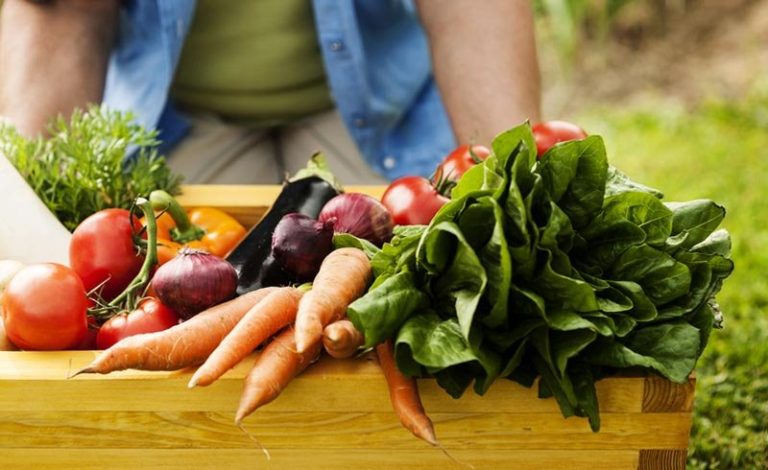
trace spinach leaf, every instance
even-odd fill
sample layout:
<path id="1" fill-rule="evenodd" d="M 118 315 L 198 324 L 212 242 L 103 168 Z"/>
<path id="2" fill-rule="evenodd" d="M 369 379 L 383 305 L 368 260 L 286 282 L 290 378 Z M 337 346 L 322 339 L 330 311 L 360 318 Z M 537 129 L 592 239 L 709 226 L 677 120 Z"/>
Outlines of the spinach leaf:
<path id="1" fill-rule="evenodd" d="M 690 324 L 683 322 L 672 322 L 640 328 L 623 341 L 611 340 L 604 340 L 596 341 L 586 352 L 585 358 L 593 364 L 622 368 L 639 366 L 654 369 L 662 375 L 677 383 L 684 383 L 688 378 L 694 367 L 698 355 L 700 340 L 699 330 Z"/>
<path id="2" fill-rule="evenodd" d="M 573 384 L 574 393 L 579 410 L 579 416 L 586 416 L 589 421 L 592 432 L 598 432 L 600 428 L 600 423 L 599 408 L 595 384 L 595 378 L 589 365 L 586 362 L 580 361 L 571 365 L 568 376 Z"/>
<path id="3" fill-rule="evenodd" d="M 350 247 L 359 249 L 364 252 L 369 259 L 370 259 L 380 253 L 381 249 L 369 241 L 347 233 L 335 233 L 333 239 L 333 244 L 336 249 L 346 247 Z"/>
<path id="4" fill-rule="evenodd" d="M 664 194 L 658 190 L 636 182 L 632 180 L 625 174 L 616 168 L 609 165 L 606 184 L 605 197 L 609 197 L 626 192 L 645 192 L 657 198 L 662 199 Z"/>
<path id="5" fill-rule="evenodd" d="M 560 332 L 554 331 L 550 333 L 550 341 L 555 368 L 560 377 L 564 377 L 569 359 L 575 356 L 597 338 L 597 334 L 593 331 L 587 330 L 576 330 L 569 332 Z"/>
<path id="6" fill-rule="evenodd" d="M 435 277 L 430 287 L 439 310 L 454 311 L 463 335 L 468 339 L 478 304 L 487 284 L 487 275 L 476 253 L 469 244 L 458 226 L 452 222 L 445 221 L 430 227 L 423 237 L 418 250 L 417 257 L 422 266 L 429 266 L 428 271 L 441 274 Z"/>
<path id="7" fill-rule="evenodd" d="M 348 306 L 347 314 L 357 329 L 364 333 L 365 341 L 364 347 L 369 348 L 389 338 L 394 337 L 400 327 L 413 313 L 429 304 L 429 300 L 426 294 L 415 285 L 413 273 L 407 271 L 403 271 L 389 277 Z"/>
<path id="8" fill-rule="evenodd" d="M 576 228 L 583 227 L 599 212 L 603 205 L 608 167 L 607 157 L 602 139 L 598 136 L 591 136 L 583 140 L 562 143 L 550 149 L 547 154 L 547 158 L 541 161 L 539 171 L 543 178 L 545 186 L 550 196 L 568 215 Z"/>
<path id="9" fill-rule="evenodd" d="M 641 285 L 647 296 L 653 301 L 656 306 L 662 305 L 686 294 L 689 290 L 691 282 L 691 275 L 688 267 L 671 256 L 664 252 L 647 245 L 637 245 L 629 248 L 618 258 L 610 272 L 612 279 L 633 281 Z"/>
<path id="10" fill-rule="evenodd" d="M 729 257 L 731 250 L 731 241 L 729 233 L 724 229 L 719 229 L 710 234 L 705 240 L 693 246 L 690 250 L 692 252 L 698 252 L 713 255 L 719 255 L 723 257 Z"/>
<path id="11" fill-rule="evenodd" d="M 501 360 L 498 355 L 484 348 L 480 347 L 481 339 L 479 334 L 474 334 L 468 340 L 464 335 L 456 319 L 443 320 L 436 314 L 430 311 L 426 311 L 419 315 L 413 316 L 404 324 L 397 335 L 396 346 L 396 356 L 400 361 L 402 357 L 412 357 L 415 362 L 431 370 L 440 370 L 461 364 L 473 362 L 480 366 L 474 378 L 476 392 L 481 394 L 485 392 L 501 370 Z M 404 346 L 408 348 L 407 352 L 403 351 Z"/>
<path id="12" fill-rule="evenodd" d="M 671 238 L 668 242 L 668 250 L 688 249 L 705 240 L 721 223 L 725 215 L 725 209 L 712 201 L 703 199 L 679 203 L 665 203 L 673 211 L 672 234 Z"/>
<path id="13" fill-rule="evenodd" d="M 663 204 L 661 192 L 635 182 L 608 164 L 602 140 L 598 136 L 558 145 L 537 162 L 533 136 L 527 124 L 500 134 L 493 144 L 493 155 L 467 172 L 453 189 L 452 198 L 426 227 L 398 227 L 392 241 L 379 249 L 340 235 L 335 243 L 358 247 L 369 255 L 376 278 L 368 293 L 351 305 L 347 314 L 364 333 L 367 346 L 394 337 L 398 367 L 407 375 L 431 374 L 450 395 L 458 398 L 473 384 L 476 393 L 484 393 L 499 375 L 531 387 L 538 376 L 539 397 L 554 397 L 564 416 L 587 417 L 594 431 L 601 427 L 595 381 L 611 371 L 641 367 L 678 382 L 686 381 L 712 331 L 723 319 L 714 297 L 733 268 L 729 233 L 717 229 L 725 210 L 711 201 Z"/>
<path id="14" fill-rule="evenodd" d="M 372 287 L 373 289 L 381 282 L 388 277 L 396 273 L 406 270 L 413 272 L 416 270 L 416 251 L 419 242 L 426 228 L 425 226 L 412 226 L 407 230 L 395 230 L 394 236 L 389 243 L 385 243 L 381 249 L 371 259 L 371 265 L 376 278 Z"/>
<path id="15" fill-rule="evenodd" d="M 690 316 L 689 321 L 691 325 L 699 330 L 700 336 L 700 342 L 698 350 L 698 356 L 702 353 L 704 348 L 708 342 L 712 330 L 715 324 L 715 313 L 711 304 L 708 302 L 702 305 Z"/>
<path id="16" fill-rule="evenodd" d="M 476 244 L 470 241 L 470 245 L 476 250 L 487 277 L 485 297 L 490 307 L 489 312 L 481 318 L 482 323 L 489 327 L 496 327 L 505 323 L 507 319 L 509 290 L 512 277 L 512 263 L 504 230 L 504 214 L 500 205 L 493 199 L 489 197 L 481 198 L 473 207 L 475 211 L 468 210 L 463 213 L 459 221 L 463 233 L 478 240 Z M 468 217 L 469 214 L 477 214 L 477 217 Z"/>
<path id="17" fill-rule="evenodd" d="M 575 270 L 571 269 L 566 273 L 556 271 L 553 266 L 554 254 L 549 250 L 538 250 L 540 268 L 531 281 L 521 284 L 544 298 L 548 309 L 571 309 L 582 312 L 595 311 L 599 309 L 594 291 L 588 283 L 578 278 Z"/>
<path id="18" fill-rule="evenodd" d="M 586 264 L 595 264 L 605 267 L 615 263 L 617 258 L 629 248 L 637 245 L 646 244 L 656 247 L 662 247 L 669 237 L 672 229 L 672 212 L 653 195 L 642 192 L 625 192 L 606 199 L 603 209 L 590 225 L 580 232 L 587 242 L 589 251 L 586 255 Z"/>
<path id="19" fill-rule="evenodd" d="M 633 307 L 627 313 L 633 317 L 637 322 L 646 321 L 650 321 L 656 318 L 658 314 L 657 310 L 653 302 L 646 294 L 641 286 L 635 282 L 629 281 L 620 281 L 612 280 L 608 282 L 617 289 L 623 292 L 631 300 Z"/>

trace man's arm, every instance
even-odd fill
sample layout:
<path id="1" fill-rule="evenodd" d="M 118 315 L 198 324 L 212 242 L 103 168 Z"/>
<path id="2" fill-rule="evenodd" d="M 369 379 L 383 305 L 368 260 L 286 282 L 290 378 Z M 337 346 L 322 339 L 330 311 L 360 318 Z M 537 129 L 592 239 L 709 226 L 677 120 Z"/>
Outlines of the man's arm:
<path id="1" fill-rule="evenodd" d="M 50 118 L 58 114 L 69 115 L 74 108 L 102 101 L 108 59 L 116 28 L 119 0 L 4 0 L 0 17 L 0 115 L 12 121 L 23 134 L 32 136 L 42 132 Z"/>
<path id="2" fill-rule="evenodd" d="M 527 119 L 534 123 L 540 119 L 540 80 L 535 41 L 533 18 L 530 0 L 418 0 L 418 9 L 429 39 L 435 76 L 448 112 L 457 140 L 461 143 L 488 144 L 496 134 Z"/>

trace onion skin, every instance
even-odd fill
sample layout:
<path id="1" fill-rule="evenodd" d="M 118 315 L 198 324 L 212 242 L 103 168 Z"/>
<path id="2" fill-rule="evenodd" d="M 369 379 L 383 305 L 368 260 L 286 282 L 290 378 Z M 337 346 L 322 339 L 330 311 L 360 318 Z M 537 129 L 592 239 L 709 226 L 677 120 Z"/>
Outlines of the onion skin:
<path id="1" fill-rule="evenodd" d="M 338 233 L 348 233 L 360 238 L 365 239 L 379 247 L 391 239 L 394 222 L 391 215 L 384 205 L 376 199 L 368 195 L 360 193 L 344 193 L 333 198 L 325 205 L 318 216 L 318 220 L 322 222 L 335 219 L 334 230 Z"/>
<path id="2" fill-rule="evenodd" d="M 152 281 L 152 286 L 158 298 L 166 305 L 176 311 L 183 320 L 187 320 L 201 311 L 230 299 L 234 296 L 237 285 L 237 275 L 233 266 L 226 261 L 212 254 L 198 250 L 183 248 L 178 255 L 157 269 Z"/>
<path id="3" fill-rule="evenodd" d="M 317 273 L 323 260 L 333 249 L 334 220 L 318 221 L 306 215 L 298 213 L 291 213 L 284 216 L 275 228 L 272 239 L 272 254 L 277 262 L 287 274 L 298 282 L 304 282 L 311 281 Z"/>

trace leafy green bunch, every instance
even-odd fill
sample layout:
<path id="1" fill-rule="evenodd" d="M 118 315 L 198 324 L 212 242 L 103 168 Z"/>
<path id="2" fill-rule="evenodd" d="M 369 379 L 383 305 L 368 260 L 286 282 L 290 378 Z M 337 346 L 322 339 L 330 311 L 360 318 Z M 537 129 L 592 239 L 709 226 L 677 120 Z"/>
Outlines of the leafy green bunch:
<path id="1" fill-rule="evenodd" d="M 466 173 L 453 190 L 451 201 L 438 212 L 429 226 L 399 226 L 392 241 L 380 249 L 347 235 L 337 236 L 336 244 L 364 248 L 371 258 L 376 280 L 368 292 L 349 307 L 348 316 L 365 335 L 367 347 L 392 337 L 399 367 L 409 375 L 431 374 L 450 395 L 458 398 L 473 382 L 476 393 L 483 394 L 498 377 L 505 377 L 531 387 L 539 376 L 539 397 L 555 396 L 564 416 L 587 416 L 594 431 L 600 425 L 595 380 L 625 368 L 645 368 L 676 382 L 686 381 L 720 317 L 714 297 L 733 268 L 728 232 L 716 229 L 725 216 L 725 209 L 708 200 L 664 204 L 660 192 L 634 182 L 608 164 L 603 142 L 599 135 L 555 146 L 537 162 L 536 147 L 530 127 L 526 124 L 499 135 L 492 144 L 493 155 Z"/>
<path id="2" fill-rule="evenodd" d="M 0 124 L 0 153 L 7 157 L 46 205 L 68 229 L 73 230 L 83 219 L 100 210 L 114 207 L 129 208 L 137 196 L 149 194 L 152 190 L 161 189 L 178 195 L 181 178 L 171 173 L 164 158 L 157 153 L 158 142 L 156 132 L 145 129 L 133 121 L 133 116 L 103 107 L 93 106 L 84 111 L 76 110 L 69 120 L 59 117 L 50 124 L 47 136 L 30 139 L 23 136 L 10 124 Z"/>

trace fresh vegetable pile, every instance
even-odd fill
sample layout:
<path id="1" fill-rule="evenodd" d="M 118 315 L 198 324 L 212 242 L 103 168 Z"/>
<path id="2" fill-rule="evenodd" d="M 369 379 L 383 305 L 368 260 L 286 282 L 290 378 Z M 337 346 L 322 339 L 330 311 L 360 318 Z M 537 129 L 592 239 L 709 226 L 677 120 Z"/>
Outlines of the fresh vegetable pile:
<path id="1" fill-rule="evenodd" d="M 235 295 L 237 276 L 233 267 L 222 258 L 244 235 L 245 229 L 232 217 L 214 208 L 197 208 L 187 213 L 166 191 L 154 190 L 147 198 L 138 198 L 132 210 L 110 208 L 93 213 L 75 228 L 69 244 L 69 267 L 58 263 L 35 263 L 25 267 L 10 261 L 1 262 L 0 308 L 6 333 L 11 342 L 22 349 L 41 350 L 106 348 L 126 337 L 137 334 L 165 330 L 210 307 L 228 300 Z M 186 239 L 177 239 L 178 228 L 161 230 L 155 215 L 165 216 L 172 207 L 170 219 L 186 229 Z M 159 250 L 170 243 L 177 252 L 171 259 L 159 260 Z M 203 246 L 201 240 L 212 234 L 215 225 L 216 243 Z M 201 221 L 193 215 L 204 213 L 207 218 Z M 194 245 L 209 251 L 193 249 Z"/>
<path id="2" fill-rule="evenodd" d="M 266 287 L 251 291 L 231 300 L 224 299 L 190 317 L 187 321 L 154 331 L 146 331 L 128 336 L 110 346 L 85 368 L 75 373 L 106 373 L 131 368 L 147 370 L 175 370 L 192 366 L 200 366 L 190 380 L 189 387 L 208 386 L 262 345 L 264 348 L 246 379 L 240 404 L 235 417 L 237 424 L 259 407 L 275 399 L 293 378 L 318 359 L 322 349 L 324 328 L 342 319 L 349 304 L 366 290 L 371 278 L 370 262 L 365 254 L 354 248 L 334 250 L 324 259 L 311 287 Z M 233 280 L 230 292 L 236 288 Z"/>
<path id="3" fill-rule="evenodd" d="M 661 192 L 632 181 L 608 163 L 602 139 L 563 121 L 520 126 L 498 135 L 490 148 L 462 145 L 444 159 L 433 178 L 406 177 L 392 183 L 380 202 L 367 195 L 341 192 L 319 154 L 287 184 L 261 223 L 247 231 L 229 216 L 211 208 L 184 209 L 159 185 L 174 191 L 177 182 L 154 155 L 154 138 L 112 114 L 94 110 L 74 117 L 70 131 L 79 138 L 22 143 L 13 148 L 5 146 L 49 205 L 75 229 L 70 242 L 70 268 L 56 263 L 0 265 L 4 327 L 11 342 L 24 349 L 100 348 L 106 350 L 79 373 L 107 373 L 121 369 L 172 370 L 199 365 L 188 386 L 208 386 L 257 348 L 263 348 L 245 382 L 235 423 L 272 399 L 325 351 L 340 359 L 375 348 L 388 385 L 393 406 L 403 425 L 430 444 L 438 444 L 432 425 L 420 402 L 415 377 L 430 375 L 453 397 L 460 397 L 471 385 L 481 395 L 500 377 L 531 386 L 538 380 L 539 396 L 556 398 L 564 416 L 586 416 L 595 432 L 601 427 L 594 381 L 630 367 L 650 370 L 678 383 L 686 381 L 721 316 L 714 296 L 733 269 L 728 232 L 717 229 L 726 212 L 712 201 L 663 202 Z M 78 190 L 75 180 L 88 153 L 106 157 L 106 170 L 123 176 L 86 174 L 83 181 L 117 178 L 109 184 Z M 127 181 L 115 163 L 129 141 L 144 148 L 128 167 Z M 43 175 L 55 172 L 49 164 L 64 157 L 62 177 L 50 188 Z M 126 137 L 116 148 L 103 142 L 104 132 Z M 135 189 L 141 197 L 117 204 L 117 193 L 129 198 Z M 141 171 L 147 179 L 132 181 L 130 171 Z"/>
<path id="4" fill-rule="evenodd" d="M 539 376 L 539 396 L 556 398 L 564 416 L 587 416 L 594 431 L 600 426 L 595 380 L 618 370 L 637 367 L 655 371 L 675 382 L 686 381 L 714 328 L 720 325 L 720 315 L 714 296 L 732 270 L 729 234 L 717 229 L 726 212 L 709 199 L 665 204 L 660 192 L 634 182 L 608 164 L 602 138 L 595 136 L 554 145 L 537 160 L 537 147 L 531 127 L 523 125 L 500 134 L 492 143 L 492 155 L 466 172 L 452 191 L 451 199 L 426 226 L 396 226 L 394 239 L 380 248 L 348 235 L 336 235 L 336 246 L 357 246 L 370 255 L 375 279 L 368 293 L 349 307 L 348 316 L 365 337 L 365 348 L 393 338 L 399 369 L 412 376 L 431 374 L 452 397 L 460 397 L 473 382 L 476 393 L 483 394 L 497 378 L 509 378 L 530 387 Z"/>

